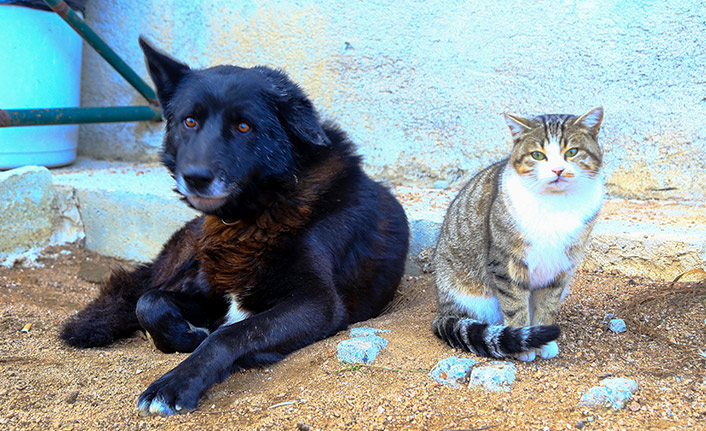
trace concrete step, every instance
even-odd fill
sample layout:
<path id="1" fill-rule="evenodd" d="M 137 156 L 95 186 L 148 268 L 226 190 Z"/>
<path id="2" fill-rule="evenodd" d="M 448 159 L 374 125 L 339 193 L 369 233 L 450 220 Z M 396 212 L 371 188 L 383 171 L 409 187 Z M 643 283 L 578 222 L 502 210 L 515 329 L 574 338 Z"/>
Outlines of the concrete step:
<path id="1" fill-rule="evenodd" d="M 51 208 L 54 227 L 50 243 L 85 241 L 86 247 L 101 254 L 139 262 L 149 261 L 156 256 L 162 245 L 177 228 L 196 215 L 173 191 L 173 180 L 165 169 L 157 164 L 140 164 L 79 159 L 72 167 L 51 170 L 55 198 Z M 582 268 L 589 270 L 617 271 L 627 275 L 669 280 L 688 270 L 703 266 L 706 259 L 706 204 L 692 202 L 640 201 L 609 199 L 605 203 Z M 407 211 L 412 234 L 408 272 L 413 273 L 426 266 L 437 237 L 446 209 L 458 190 L 400 186 L 393 186 L 393 190 Z M 41 184 L 47 184 L 42 168 L 36 168 Z M 9 252 L 2 249 L 3 238 L 0 234 L 0 259 Z M 4 192 L 0 180 L 0 197 L 10 192 Z M 13 196 L 17 195 L 17 186 L 9 186 L 14 188 Z M 17 223 L 18 216 L 11 221 Z"/>

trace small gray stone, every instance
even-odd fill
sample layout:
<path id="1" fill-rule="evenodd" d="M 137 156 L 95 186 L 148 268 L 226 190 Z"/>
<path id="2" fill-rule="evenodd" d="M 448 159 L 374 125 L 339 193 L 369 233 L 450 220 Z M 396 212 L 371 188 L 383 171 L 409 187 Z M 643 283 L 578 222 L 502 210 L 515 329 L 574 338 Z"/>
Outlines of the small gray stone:
<path id="1" fill-rule="evenodd" d="M 612 401 L 614 409 L 619 410 L 625 406 L 627 402 L 639 388 L 637 383 L 634 379 L 617 378 L 608 378 L 601 381 L 601 385 L 606 388 L 606 390 Z"/>
<path id="2" fill-rule="evenodd" d="M 371 336 L 375 335 L 379 333 L 388 333 L 392 331 L 388 330 L 380 329 L 365 327 L 361 327 L 359 328 L 352 328 L 350 331 L 350 336 L 352 337 Z"/>
<path id="3" fill-rule="evenodd" d="M 454 356 L 443 359 L 436 364 L 429 374 L 430 377 L 439 383 L 450 386 L 455 387 L 461 386 L 467 382 L 472 369 L 477 361 L 469 358 L 459 358 Z"/>
<path id="4" fill-rule="evenodd" d="M 440 190 L 447 189 L 449 186 L 449 182 L 445 180 L 436 180 L 433 185 L 434 189 L 442 189 Z"/>
<path id="5" fill-rule="evenodd" d="M 603 321 L 604 324 L 608 324 L 612 318 L 613 319 L 615 317 L 613 313 L 608 313 L 604 316 Z"/>
<path id="6" fill-rule="evenodd" d="M 609 395 L 604 387 L 596 386 L 591 388 L 580 398 L 579 403 L 580 406 L 595 408 L 596 407 L 610 407 Z"/>
<path id="7" fill-rule="evenodd" d="M 511 386 L 515 379 L 515 374 L 517 370 L 516 366 L 509 362 L 495 361 L 486 366 L 476 367 L 472 370 L 469 384 L 475 387 L 493 392 L 509 392 Z"/>
<path id="8" fill-rule="evenodd" d="M 620 378 L 608 378 L 601 381 L 599 386 L 593 387 L 585 394 L 580 398 L 579 405 L 589 407 L 602 407 L 611 408 L 617 411 L 623 409 L 627 403 L 638 389 L 638 385 L 636 381 L 630 379 Z"/>
<path id="9" fill-rule="evenodd" d="M 626 332 L 627 330 L 625 322 L 621 319 L 611 319 L 609 324 L 609 328 L 612 332 L 619 333 Z"/>
<path id="10" fill-rule="evenodd" d="M 373 335 L 371 336 L 362 336 L 356 337 L 340 342 L 337 347 L 337 357 L 339 362 L 354 363 L 371 363 L 376 357 L 380 350 L 388 344 L 388 340 L 378 336 Z"/>

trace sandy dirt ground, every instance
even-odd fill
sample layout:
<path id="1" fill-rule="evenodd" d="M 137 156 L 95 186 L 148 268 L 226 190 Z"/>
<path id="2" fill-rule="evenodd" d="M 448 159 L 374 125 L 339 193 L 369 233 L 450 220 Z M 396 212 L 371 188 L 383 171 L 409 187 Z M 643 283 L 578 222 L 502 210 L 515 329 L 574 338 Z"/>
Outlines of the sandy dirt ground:
<path id="1" fill-rule="evenodd" d="M 706 429 L 706 359 L 699 353 L 706 349 L 706 282 L 664 284 L 612 274 L 579 272 L 560 314 L 560 355 L 553 359 L 517 364 L 517 378 L 509 393 L 491 393 L 465 386 L 457 388 L 442 386 L 427 376 L 429 371 L 439 360 L 453 355 L 475 357 L 452 349 L 434 337 L 429 327 L 436 308 L 430 275 L 406 276 L 390 309 L 377 318 L 356 325 L 391 330 L 383 335 L 390 342 L 371 366 L 349 367 L 336 360 L 336 344 L 349 337 L 348 330 L 294 353 L 281 362 L 267 368 L 239 371 L 207 392 L 196 412 L 167 418 L 138 416 L 136 398 L 149 384 L 183 360 L 185 354 L 164 354 L 155 350 L 141 333 L 105 348 L 79 350 L 62 345 L 57 335 L 62 323 L 96 294 L 98 284 L 118 262 L 75 248 L 50 250 L 41 268 L 0 269 L 0 429 L 127 430 L 173 429 L 178 430 L 435 430 Z M 580 396 L 609 375 L 637 380 L 640 390 L 623 411 L 579 407 Z M 608 312 L 627 321 L 627 333 L 611 333 L 603 319 Z"/>

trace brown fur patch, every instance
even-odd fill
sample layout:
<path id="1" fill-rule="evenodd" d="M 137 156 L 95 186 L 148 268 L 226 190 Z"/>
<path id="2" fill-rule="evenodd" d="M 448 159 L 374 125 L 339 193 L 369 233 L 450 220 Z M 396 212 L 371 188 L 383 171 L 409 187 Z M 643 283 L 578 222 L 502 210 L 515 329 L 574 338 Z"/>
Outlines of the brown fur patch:
<path id="1" fill-rule="evenodd" d="M 206 216 L 198 239 L 196 256 L 200 263 L 201 272 L 216 293 L 221 294 L 240 292 L 249 285 L 256 282 L 258 269 L 262 267 L 272 255 L 283 247 L 286 240 L 304 228 L 308 222 L 313 210 L 312 205 L 330 186 L 332 181 L 344 167 L 343 159 L 334 158 L 306 172 L 298 179 L 295 188 L 286 194 L 276 196 L 266 209 L 253 220 L 241 220 L 226 224 L 220 218 L 213 216 Z"/>

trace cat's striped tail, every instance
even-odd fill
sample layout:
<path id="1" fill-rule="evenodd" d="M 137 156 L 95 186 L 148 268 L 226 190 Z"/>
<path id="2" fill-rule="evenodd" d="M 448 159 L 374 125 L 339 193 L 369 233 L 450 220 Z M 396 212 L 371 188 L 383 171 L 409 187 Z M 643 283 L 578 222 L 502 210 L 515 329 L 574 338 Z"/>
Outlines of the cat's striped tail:
<path id="1" fill-rule="evenodd" d="M 490 325 L 471 318 L 448 315 L 437 315 L 432 324 L 434 333 L 452 347 L 477 354 L 481 356 L 496 358 L 501 358 L 535 349 L 555 340 L 560 336 L 560 330 L 557 325 L 549 325 L 522 327 L 512 327 L 501 325 Z"/>

